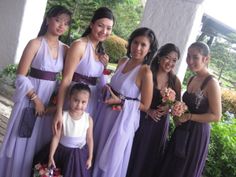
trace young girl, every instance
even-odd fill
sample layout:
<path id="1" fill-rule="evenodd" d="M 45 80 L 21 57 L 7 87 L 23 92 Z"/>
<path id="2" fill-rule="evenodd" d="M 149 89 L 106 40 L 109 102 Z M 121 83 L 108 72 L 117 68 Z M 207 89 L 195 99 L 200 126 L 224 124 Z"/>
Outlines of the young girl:
<path id="1" fill-rule="evenodd" d="M 26 177 L 30 176 L 33 157 L 35 153 L 44 143 L 48 143 L 51 138 L 51 119 L 42 118 L 45 112 L 45 108 L 49 101 L 49 99 L 57 84 L 56 79 L 56 74 L 62 71 L 65 54 L 68 48 L 66 45 L 59 41 L 59 36 L 65 33 L 69 26 L 71 19 L 71 12 L 61 6 L 55 6 L 49 10 L 42 24 L 38 37 L 30 41 L 25 48 L 18 67 L 16 82 L 16 89 L 14 97 L 14 105 L 0 152 L 0 177 L 15 177 L 17 176 Z M 32 133 L 31 137 L 19 137 L 18 130 L 24 108 L 29 106 L 35 108 L 35 113 L 37 117 Z"/>
<path id="2" fill-rule="evenodd" d="M 188 107 L 189 113 L 185 113 L 179 120 L 180 124 L 175 130 L 171 138 L 162 167 L 160 167 L 161 171 L 161 177 L 201 177 L 207 156 L 210 136 L 210 122 L 216 122 L 220 120 L 221 116 L 221 97 L 219 84 L 209 72 L 208 67 L 207 68 L 210 59 L 209 52 L 209 48 L 204 42 L 195 42 L 188 47 L 187 62 L 188 66 L 196 75 L 191 78 L 190 79 L 187 86 L 187 91 L 183 95 L 183 100 Z"/>
<path id="3" fill-rule="evenodd" d="M 88 27 L 80 39 L 77 40 L 72 43 L 70 49 L 66 58 L 65 67 L 63 74 L 63 78 L 59 90 L 57 107 L 57 111 L 55 117 L 54 131 L 57 131 L 57 127 L 61 125 L 62 121 L 62 115 L 63 105 L 65 102 L 65 110 L 66 108 L 66 95 L 67 91 L 71 84 L 83 82 L 89 85 L 91 90 L 91 98 L 89 102 L 88 111 L 93 118 L 97 110 L 99 91 L 99 84 L 98 80 L 103 74 L 104 66 L 108 61 L 109 58 L 107 54 L 105 54 L 102 46 L 102 42 L 108 38 L 111 33 L 114 22 L 114 18 L 113 14 L 111 10 L 105 7 L 101 7 L 95 11 L 90 23 Z"/>
<path id="4" fill-rule="evenodd" d="M 86 110 L 91 92 L 89 86 L 82 83 L 73 85 L 70 91 L 69 98 L 69 110 L 63 112 L 63 122 L 61 131 L 53 136 L 50 149 L 48 165 L 49 167 L 53 166 L 61 169 L 63 177 L 90 177 L 90 168 L 92 164 L 93 148 L 93 123 L 92 119 L 89 115 L 85 110 Z M 36 156 L 35 163 L 41 162 L 45 163 L 48 158 L 47 157 L 41 161 L 40 159 L 44 158 L 46 153 L 49 148 L 46 146 L 47 150 L 43 150 Z"/>

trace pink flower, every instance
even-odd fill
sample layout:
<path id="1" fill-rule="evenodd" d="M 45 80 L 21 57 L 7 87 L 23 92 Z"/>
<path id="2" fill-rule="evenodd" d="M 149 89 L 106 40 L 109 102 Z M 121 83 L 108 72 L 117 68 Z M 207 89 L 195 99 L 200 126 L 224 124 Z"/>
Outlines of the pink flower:
<path id="1" fill-rule="evenodd" d="M 175 101 L 176 95 L 175 91 L 173 89 L 169 88 L 165 88 L 160 91 L 162 98 L 162 102 L 164 103 L 171 104 Z"/>
<path id="2" fill-rule="evenodd" d="M 188 109 L 188 108 L 186 104 L 184 102 L 176 101 L 173 106 L 172 105 L 171 112 L 172 116 L 177 117 L 181 117 L 183 113 L 184 114 Z"/>

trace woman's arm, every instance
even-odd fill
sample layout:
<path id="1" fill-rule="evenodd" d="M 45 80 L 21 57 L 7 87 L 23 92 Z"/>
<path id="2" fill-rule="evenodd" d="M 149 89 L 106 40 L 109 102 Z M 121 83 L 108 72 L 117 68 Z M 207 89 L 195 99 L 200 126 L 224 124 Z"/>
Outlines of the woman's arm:
<path id="1" fill-rule="evenodd" d="M 60 126 L 61 126 L 62 114 L 62 113 L 64 102 L 67 92 L 68 89 L 72 80 L 73 75 L 79 63 L 85 49 L 86 44 L 82 41 L 76 41 L 73 43 L 72 44 L 67 53 L 65 62 L 63 70 L 62 79 L 61 83 L 59 87 L 58 93 L 57 104 L 57 110 L 54 119 L 54 124 L 53 129 L 55 133 Z"/>
<path id="2" fill-rule="evenodd" d="M 31 64 L 35 56 L 39 49 L 41 42 L 42 41 L 38 38 L 35 39 L 31 40 L 30 40 L 28 44 L 26 46 L 21 57 L 17 70 L 17 75 L 20 75 L 27 76 L 29 70 L 31 66 Z M 38 97 L 34 90 L 32 89 L 33 90 L 29 90 L 29 92 L 27 94 L 28 97 L 33 101 L 35 105 L 36 112 L 40 117 L 44 112 L 45 108 L 42 102 Z"/>
<path id="3" fill-rule="evenodd" d="M 90 168 L 92 164 L 93 154 L 94 143 L 93 138 L 93 121 L 91 117 L 89 119 L 89 127 L 87 131 L 86 141 L 88 146 L 88 158 L 86 164 L 88 170 Z"/>
<path id="4" fill-rule="evenodd" d="M 149 108 L 151 104 L 153 93 L 153 86 L 152 73 L 149 67 L 145 65 L 143 65 L 139 76 L 141 77 L 141 82 L 140 86 L 141 94 L 140 107 L 139 107 L 141 111 L 145 111 L 146 112 Z M 139 85 L 138 83 L 137 85 Z"/>
<path id="5" fill-rule="evenodd" d="M 67 53 L 65 62 L 63 70 L 62 79 L 59 89 L 58 93 L 57 108 L 57 112 L 58 110 L 61 114 L 62 112 L 62 110 L 66 93 L 69 86 L 72 80 L 73 75 L 78 65 L 83 54 L 83 50 L 84 46 L 83 42 L 79 41 L 73 42 Z"/>
<path id="6" fill-rule="evenodd" d="M 222 115 L 221 95 L 221 92 L 219 84 L 215 79 L 211 79 L 208 83 L 206 89 L 206 95 L 208 99 L 209 105 L 209 112 L 204 114 L 184 114 L 181 118 L 180 121 L 183 122 L 186 120 L 190 120 L 203 123 L 206 122 L 216 122 L 220 120 Z M 183 117 L 184 120 L 182 121 L 182 117 Z"/>

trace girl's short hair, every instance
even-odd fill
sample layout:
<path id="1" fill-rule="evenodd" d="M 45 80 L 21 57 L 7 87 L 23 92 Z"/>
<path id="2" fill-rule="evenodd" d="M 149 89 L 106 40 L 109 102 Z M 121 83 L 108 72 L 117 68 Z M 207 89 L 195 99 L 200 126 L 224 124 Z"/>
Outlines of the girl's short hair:
<path id="1" fill-rule="evenodd" d="M 86 91 L 90 94 L 88 95 L 91 95 L 91 90 L 87 84 L 81 83 L 78 83 L 74 84 L 70 90 L 69 94 L 70 96 L 74 94 L 75 92 Z"/>

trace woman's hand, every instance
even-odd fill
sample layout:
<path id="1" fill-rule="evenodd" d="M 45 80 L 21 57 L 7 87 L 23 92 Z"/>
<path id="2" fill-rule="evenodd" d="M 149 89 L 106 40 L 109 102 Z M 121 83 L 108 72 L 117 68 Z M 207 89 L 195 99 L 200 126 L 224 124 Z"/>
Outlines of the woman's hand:
<path id="1" fill-rule="evenodd" d="M 41 100 L 40 100 L 38 96 L 33 100 L 35 107 L 35 114 L 39 116 L 42 116 L 45 112 L 45 107 Z"/>
<path id="2" fill-rule="evenodd" d="M 115 95 L 113 91 L 112 91 L 110 86 L 108 85 L 106 85 L 107 89 L 108 92 L 109 90 L 110 96 L 109 98 L 105 100 L 105 103 L 110 105 L 119 104 L 121 103 L 121 99 L 117 96 Z"/>
<path id="3" fill-rule="evenodd" d="M 51 167 L 56 168 L 55 162 L 53 158 L 51 156 L 49 159 L 48 166 L 50 169 Z"/>
<path id="4" fill-rule="evenodd" d="M 57 111 L 54 117 L 53 123 L 52 127 L 53 125 L 53 133 L 54 135 L 59 133 L 61 131 L 62 125 L 62 113 L 61 113 Z"/>
<path id="5" fill-rule="evenodd" d="M 88 159 L 86 162 L 86 165 L 87 169 L 91 168 L 92 164 L 92 159 Z"/>
<path id="6" fill-rule="evenodd" d="M 184 114 L 179 118 L 178 119 L 179 122 L 181 123 L 188 122 L 186 121 L 191 120 L 192 114 L 190 113 L 186 113 Z"/>
<path id="7" fill-rule="evenodd" d="M 162 116 L 167 114 L 169 110 L 169 106 L 165 105 L 167 106 L 157 106 L 157 109 L 149 109 L 147 113 L 155 122 L 158 122 Z"/>
<path id="8" fill-rule="evenodd" d="M 160 118 L 158 114 L 158 111 L 154 109 L 148 109 L 147 114 L 156 122 L 157 122 L 161 119 Z"/>
<path id="9" fill-rule="evenodd" d="M 106 67 L 109 61 L 109 56 L 106 54 L 99 54 L 99 58 L 98 56 L 100 62 Z"/>
<path id="10" fill-rule="evenodd" d="M 169 110 L 169 106 L 167 105 L 162 106 L 164 105 L 159 105 L 161 106 L 157 106 L 157 108 L 158 116 L 161 117 L 167 114 L 168 114 Z"/>

